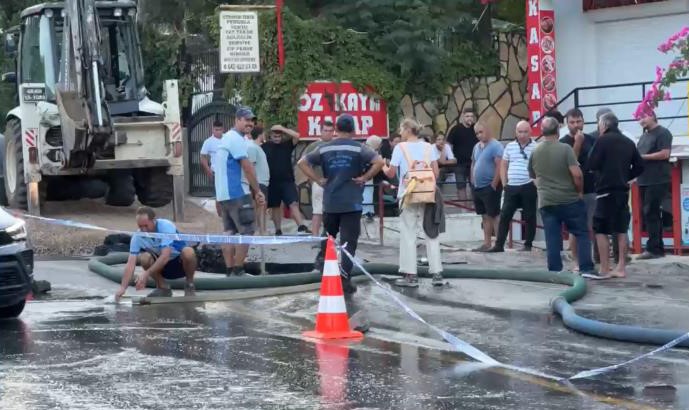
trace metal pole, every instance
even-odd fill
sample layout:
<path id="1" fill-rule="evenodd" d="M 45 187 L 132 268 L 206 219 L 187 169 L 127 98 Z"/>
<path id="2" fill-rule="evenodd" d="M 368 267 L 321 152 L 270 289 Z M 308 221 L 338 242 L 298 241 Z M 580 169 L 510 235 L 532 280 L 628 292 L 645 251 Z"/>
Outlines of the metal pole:
<path id="1" fill-rule="evenodd" d="M 378 186 L 378 202 L 379 224 L 379 235 L 380 245 L 382 246 L 384 245 L 384 241 L 383 237 L 384 233 L 384 214 L 385 208 L 384 203 L 384 199 L 383 195 L 384 195 L 383 183 L 381 182 Z"/>
<path id="2" fill-rule="evenodd" d="M 285 61 L 284 50 L 283 36 L 282 23 L 282 9 L 284 4 L 284 0 L 276 0 L 276 6 L 277 28 L 278 52 L 278 60 L 280 71 L 284 70 Z"/>

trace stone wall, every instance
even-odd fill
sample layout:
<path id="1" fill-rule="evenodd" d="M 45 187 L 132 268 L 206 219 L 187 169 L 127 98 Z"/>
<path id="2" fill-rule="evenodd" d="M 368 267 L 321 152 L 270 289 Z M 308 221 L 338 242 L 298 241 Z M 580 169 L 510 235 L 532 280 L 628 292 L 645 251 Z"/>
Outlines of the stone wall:
<path id="1" fill-rule="evenodd" d="M 500 64 L 500 74 L 496 77 L 468 78 L 449 87 L 447 95 L 435 102 L 415 100 L 412 96 L 405 96 L 401 103 L 402 112 L 405 117 L 414 117 L 429 130 L 446 132 L 458 124 L 461 111 L 465 107 L 473 107 L 480 120 L 490 128 L 495 136 L 504 139 L 514 139 L 514 131 L 517 121 L 528 118 L 528 107 L 525 99 L 527 83 L 526 70 L 526 41 L 522 30 L 515 32 L 498 32 L 498 41 Z"/>

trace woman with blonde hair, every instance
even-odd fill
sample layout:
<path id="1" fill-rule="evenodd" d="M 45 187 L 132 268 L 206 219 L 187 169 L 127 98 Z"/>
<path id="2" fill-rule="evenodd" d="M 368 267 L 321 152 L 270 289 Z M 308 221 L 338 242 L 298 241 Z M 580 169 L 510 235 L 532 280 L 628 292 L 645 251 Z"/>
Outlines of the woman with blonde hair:
<path id="1" fill-rule="evenodd" d="M 429 143 L 420 138 L 421 127 L 414 119 L 404 119 L 400 125 L 400 133 L 404 142 L 399 143 L 394 149 L 389 167 L 384 167 L 384 171 L 387 177 L 392 178 L 399 175 L 399 182 L 398 199 L 400 203 L 400 237 L 399 270 L 404 277 L 395 281 L 395 285 L 405 287 L 418 287 L 416 238 L 419 226 L 423 224 L 426 205 L 435 202 L 435 196 L 436 190 L 435 183 L 438 176 L 438 151 Z M 434 286 L 443 286 L 443 281 L 439 237 L 431 238 L 424 232 L 429 268 Z"/>

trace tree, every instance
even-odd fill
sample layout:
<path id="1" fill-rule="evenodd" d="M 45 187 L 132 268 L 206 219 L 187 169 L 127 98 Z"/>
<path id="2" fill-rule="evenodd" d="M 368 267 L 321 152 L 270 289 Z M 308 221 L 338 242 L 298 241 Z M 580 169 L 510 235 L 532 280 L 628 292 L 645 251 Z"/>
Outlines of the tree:
<path id="1" fill-rule="evenodd" d="M 477 0 L 362 0 L 345 2 L 338 0 L 294 0 L 286 2 L 291 6 L 297 6 L 298 10 L 310 12 L 310 17 L 324 18 L 331 24 L 352 30 L 369 42 L 372 50 L 398 80 L 406 85 L 406 94 L 412 94 L 420 98 L 433 98 L 443 94 L 448 85 L 462 78 L 494 73 L 497 68 L 492 42 L 491 14 L 490 7 L 481 19 L 476 22 L 485 7 Z"/>

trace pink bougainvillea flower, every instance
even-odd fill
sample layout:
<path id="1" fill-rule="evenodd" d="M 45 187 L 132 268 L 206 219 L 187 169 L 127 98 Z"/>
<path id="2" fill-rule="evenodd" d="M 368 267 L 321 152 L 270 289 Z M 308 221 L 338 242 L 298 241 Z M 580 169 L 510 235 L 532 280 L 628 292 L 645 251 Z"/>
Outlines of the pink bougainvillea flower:
<path id="1" fill-rule="evenodd" d="M 663 92 L 663 100 L 666 101 L 670 101 L 671 99 L 671 94 L 669 90 L 667 90 Z"/>

